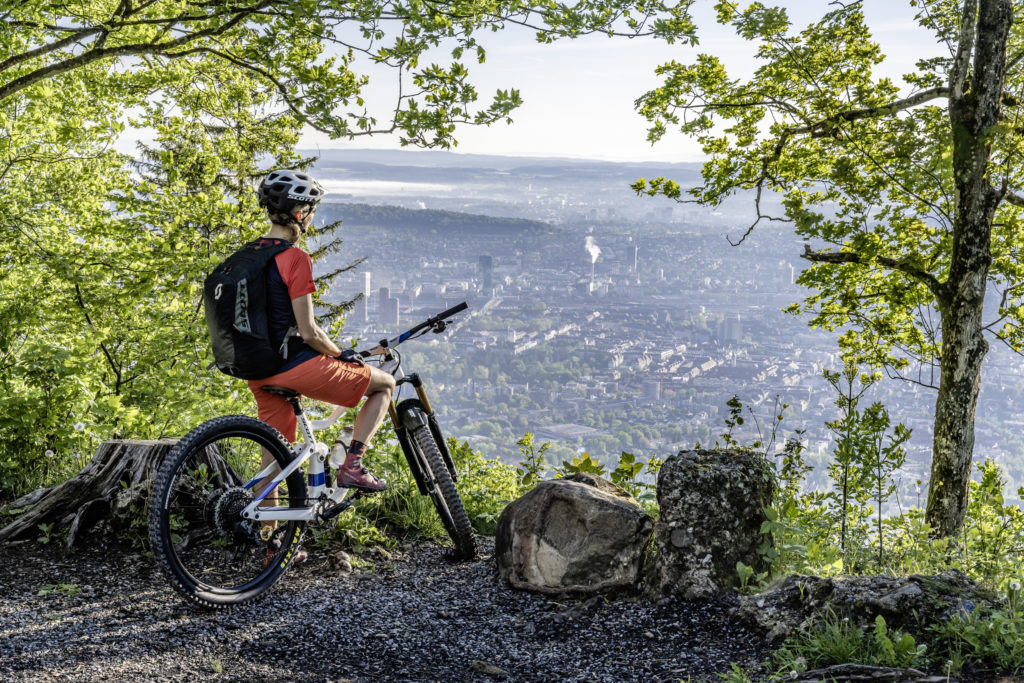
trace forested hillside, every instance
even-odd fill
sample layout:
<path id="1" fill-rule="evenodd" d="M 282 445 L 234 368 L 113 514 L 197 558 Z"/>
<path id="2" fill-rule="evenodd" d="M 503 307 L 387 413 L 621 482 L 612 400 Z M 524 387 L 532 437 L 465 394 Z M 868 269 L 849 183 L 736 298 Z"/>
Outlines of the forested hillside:
<path id="1" fill-rule="evenodd" d="M 471 231 L 479 233 L 511 234 L 535 234 L 554 230 L 553 226 L 543 222 L 523 219 L 488 216 L 428 209 L 416 210 L 399 207 L 349 203 L 327 202 L 319 212 L 329 222 L 340 220 L 345 226 L 359 228 L 387 227 L 448 232 Z"/>

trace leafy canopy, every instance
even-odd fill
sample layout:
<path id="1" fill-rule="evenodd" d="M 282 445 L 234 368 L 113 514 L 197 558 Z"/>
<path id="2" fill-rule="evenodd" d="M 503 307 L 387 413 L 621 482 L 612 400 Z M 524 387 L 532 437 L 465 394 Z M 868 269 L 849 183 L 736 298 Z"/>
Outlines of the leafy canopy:
<path id="1" fill-rule="evenodd" d="M 762 222 L 787 221 L 805 241 L 805 257 L 811 262 L 798 281 L 814 291 L 791 312 L 810 312 L 812 325 L 843 332 L 839 342 L 850 358 L 889 368 L 906 378 L 931 386 L 937 379 L 919 364 L 933 365 L 940 352 L 938 314 L 951 293 L 947 290 L 956 206 L 952 159 L 954 141 L 947 106 L 962 6 L 949 0 L 919 1 L 918 24 L 936 36 L 936 56 L 925 55 L 901 85 L 877 73 L 886 56 L 866 25 L 862 3 L 834 3 L 819 21 L 797 31 L 784 8 L 724 1 L 716 3 L 718 23 L 731 26 L 739 38 L 756 43 L 757 69 L 749 80 L 731 77 L 721 57 L 702 53 L 691 63 L 670 62 L 657 68 L 664 84 L 638 99 L 637 108 L 651 123 L 649 138 L 654 143 L 673 128 L 698 139 L 708 157 L 701 185 L 685 191 L 670 179 L 638 180 L 635 190 L 715 206 L 734 195 L 753 197 L 756 216 L 736 244 Z M 993 222 L 990 290 L 999 298 L 998 312 L 988 329 L 1017 351 L 1024 348 L 1020 222 L 1020 203 L 1022 134 L 1018 94 L 1024 80 L 1019 58 L 1010 62 L 1003 101 L 1005 118 L 992 133 L 991 182 L 1007 192 Z M 1016 22 L 1010 32 L 1008 54 L 1017 56 L 1024 45 L 1024 32 Z M 781 199 L 781 212 L 768 209 L 769 199 Z"/>

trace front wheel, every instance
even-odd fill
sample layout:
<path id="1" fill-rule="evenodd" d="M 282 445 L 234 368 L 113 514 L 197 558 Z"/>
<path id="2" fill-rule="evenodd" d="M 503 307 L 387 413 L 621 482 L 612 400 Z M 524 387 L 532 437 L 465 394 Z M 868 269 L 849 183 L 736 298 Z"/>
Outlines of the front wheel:
<path id="1" fill-rule="evenodd" d="M 427 425 L 423 423 L 413 431 L 412 436 L 416 447 L 420 452 L 429 470 L 428 492 L 448 533 L 455 545 L 456 555 L 461 559 L 467 560 L 476 557 L 476 544 L 469 518 L 439 449 Z"/>

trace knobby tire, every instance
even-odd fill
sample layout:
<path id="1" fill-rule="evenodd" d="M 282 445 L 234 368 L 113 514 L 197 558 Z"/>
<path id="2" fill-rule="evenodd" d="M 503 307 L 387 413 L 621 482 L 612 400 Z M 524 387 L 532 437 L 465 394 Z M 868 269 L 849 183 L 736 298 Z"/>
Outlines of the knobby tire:
<path id="1" fill-rule="evenodd" d="M 413 440 L 424 459 L 433 483 L 429 488 L 429 493 L 448 533 L 455 545 L 456 554 L 459 559 L 466 560 L 474 558 L 476 554 L 476 542 L 468 515 L 437 445 L 427 425 L 423 424 L 416 428 L 412 434 Z"/>

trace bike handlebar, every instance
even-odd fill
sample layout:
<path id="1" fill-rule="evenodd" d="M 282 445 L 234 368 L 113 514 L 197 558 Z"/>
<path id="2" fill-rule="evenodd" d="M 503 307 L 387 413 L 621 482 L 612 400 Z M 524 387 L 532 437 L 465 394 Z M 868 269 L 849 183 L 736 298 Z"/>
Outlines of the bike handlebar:
<path id="1" fill-rule="evenodd" d="M 420 323 L 390 340 L 385 339 L 380 342 L 380 346 L 387 348 L 391 348 L 407 340 L 419 332 L 429 327 L 431 327 L 469 308 L 468 303 L 464 301 Z M 372 354 L 368 351 L 363 351 L 358 354 L 364 358 L 368 357 Z"/>

